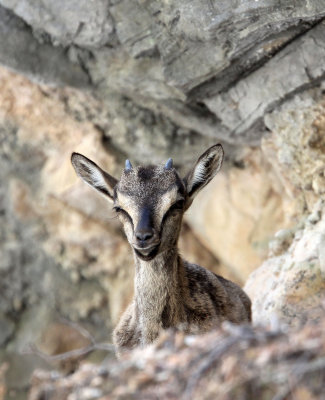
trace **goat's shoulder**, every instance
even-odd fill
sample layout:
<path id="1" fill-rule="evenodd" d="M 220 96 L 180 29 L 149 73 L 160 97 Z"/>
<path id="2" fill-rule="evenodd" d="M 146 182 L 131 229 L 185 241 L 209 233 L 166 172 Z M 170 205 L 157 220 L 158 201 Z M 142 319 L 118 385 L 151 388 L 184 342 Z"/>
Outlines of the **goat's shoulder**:
<path id="1" fill-rule="evenodd" d="M 185 279 L 189 301 L 191 303 L 199 307 L 203 307 L 211 309 L 211 313 L 221 315 L 224 313 L 224 306 L 227 301 L 227 293 L 217 276 L 210 271 L 196 264 L 192 264 L 185 261 L 184 263 L 185 271 Z"/>
<path id="2" fill-rule="evenodd" d="M 185 269 L 187 282 L 190 290 L 194 290 L 196 289 L 200 291 L 207 291 L 207 292 L 211 291 L 216 294 L 216 292 L 221 296 L 226 296 L 226 291 L 222 283 L 217 275 L 210 271 L 196 264 L 190 263 L 184 260 L 184 265 Z"/>
<path id="3" fill-rule="evenodd" d="M 251 322 L 251 301 L 247 294 L 240 287 L 240 286 L 235 283 L 224 278 L 218 275 L 216 275 L 217 278 L 227 291 L 228 297 L 237 303 L 242 303 L 247 314 L 247 320 Z"/>
<path id="4" fill-rule="evenodd" d="M 199 304 L 206 303 L 213 304 L 216 314 L 223 318 L 234 322 L 247 321 L 251 320 L 251 304 L 250 300 L 243 290 L 236 284 L 198 265 L 189 263 L 185 261 L 184 263 L 186 274 L 189 293 L 190 297 Z"/>

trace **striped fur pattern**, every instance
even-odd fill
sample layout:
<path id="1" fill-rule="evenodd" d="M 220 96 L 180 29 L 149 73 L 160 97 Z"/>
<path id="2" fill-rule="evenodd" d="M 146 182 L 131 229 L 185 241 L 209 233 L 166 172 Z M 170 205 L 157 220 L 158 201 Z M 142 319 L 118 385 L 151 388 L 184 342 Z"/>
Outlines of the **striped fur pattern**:
<path id="1" fill-rule="evenodd" d="M 162 330 L 170 328 L 178 329 L 188 333 L 200 333 L 207 332 L 226 320 L 236 323 L 251 322 L 251 303 L 248 297 L 239 286 L 197 265 L 188 263 L 178 253 L 177 244 L 184 212 L 191 204 L 195 196 L 215 175 L 220 169 L 223 158 L 223 150 L 220 144 L 208 149 L 198 160 L 187 176 L 183 180 L 173 167 L 170 160 L 164 165 L 134 167 L 130 164 L 123 172 L 119 181 L 112 177 L 91 161 L 79 154 L 73 152 L 72 163 L 79 176 L 111 200 L 122 224 L 134 255 L 136 269 L 133 300 L 122 316 L 113 334 L 113 340 L 118 354 L 128 349 L 152 343 Z"/>

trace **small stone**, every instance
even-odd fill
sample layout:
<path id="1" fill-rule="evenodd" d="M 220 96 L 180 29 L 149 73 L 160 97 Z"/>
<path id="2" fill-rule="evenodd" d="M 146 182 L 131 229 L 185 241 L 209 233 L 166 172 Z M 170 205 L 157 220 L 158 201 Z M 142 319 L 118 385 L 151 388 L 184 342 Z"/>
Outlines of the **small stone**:
<path id="1" fill-rule="evenodd" d="M 311 213 L 307 219 L 307 222 L 310 224 L 315 224 L 319 221 L 321 217 L 321 213 L 320 210 L 316 210 L 315 212 Z"/>
<path id="2" fill-rule="evenodd" d="M 288 247 L 291 245 L 294 236 L 293 231 L 289 229 L 283 229 L 277 232 L 276 233 L 274 238 L 269 244 L 269 251 L 271 256 L 275 256 L 279 255 L 289 248 Z"/>
<path id="3" fill-rule="evenodd" d="M 312 187 L 316 194 L 320 195 L 325 193 L 325 180 L 324 173 L 319 173 L 314 176 L 312 183 Z"/>
<path id="4" fill-rule="evenodd" d="M 98 398 L 103 395 L 103 391 L 97 388 L 86 387 L 79 390 L 78 391 L 78 395 L 77 399 L 84 400 L 92 400 Z"/>

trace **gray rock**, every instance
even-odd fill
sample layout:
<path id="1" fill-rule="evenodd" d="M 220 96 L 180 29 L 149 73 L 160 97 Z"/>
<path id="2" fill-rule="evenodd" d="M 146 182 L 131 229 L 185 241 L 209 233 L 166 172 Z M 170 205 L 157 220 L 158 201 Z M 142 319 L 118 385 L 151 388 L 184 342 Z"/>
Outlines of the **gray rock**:
<path id="1" fill-rule="evenodd" d="M 322 23 L 281 51 L 262 67 L 237 83 L 226 93 L 219 94 L 204 101 L 210 110 L 215 113 L 229 130 L 233 139 L 243 137 L 249 129 L 249 138 L 255 133 L 256 138 L 260 137 L 262 132 L 260 124 L 264 115 L 283 102 L 289 97 L 314 85 L 324 78 L 325 68 L 325 47 L 321 44 L 325 34 L 325 25 Z"/>
<path id="2" fill-rule="evenodd" d="M 132 6 L 132 12 L 130 9 L 130 2 L 125 1 L 121 1 L 111 7 L 110 9 L 116 25 L 116 33 L 120 43 L 124 46 L 133 57 L 141 57 L 149 55 L 155 51 L 156 45 L 151 29 L 152 22 L 151 21 L 151 17 L 147 10 L 142 7 L 139 1 L 136 7 Z M 130 10 L 132 13 L 132 18 L 130 18 Z"/>
<path id="3" fill-rule="evenodd" d="M 43 33 L 49 34 L 54 45 L 66 45 L 74 43 L 79 46 L 89 48 L 95 48 L 103 46 L 109 42 L 114 34 L 114 24 L 109 12 L 107 0 L 98 0 L 90 2 L 86 0 L 55 0 L 57 1 L 45 0 L 36 1 L 30 0 L 1 0 L 0 4 L 12 10 L 15 14 L 23 19 L 31 27 L 36 35 L 41 38 Z"/>
<path id="4" fill-rule="evenodd" d="M 177 2 L 169 3 L 159 1 L 146 3 L 155 18 L 156 32 L 157 44 L 162 56 L 166 78 L 170 84 L 183 88 L 186 92 L 214 77 L 218 79 L 221 74 L 225 79 L 223 72 L 230 71 L 233 79 L 240 79 L 242 71 L 248 71 L 252 66 L 296 35 L 298 31 L 292 28 L 299 26 L 298 30 L 302 31 L 304 27 L 302 21 L 316 21 L 321 19 L 325 14 L 323 1 L 316 1 L 311 4 L 303 0 L 289 4 L 284 4 L 278 0 L 259 1 L 254 3 L 248 1 L 240 2 L 234 0 L 230 1 L 216 2 L 194 0 L 190 2 L 183 0 Z M 214 89 L 225 88 L 225 84 L 219 81 Z M 210 92 L 214 85 L 209 81 Z"/>
<path id="5" fill-rule="evenodd" d="M 306 224 L 303 228 L 296 231 L 291 246 L 279 255 L 270 258 L 251 274 L 246 283 L 245 289 L 253 301 L 253 319 L 256 324 L 269 324 L 273 315 L 286 324 L 300 326 L 309 320 L 318 322 L 324 314 L 324 308 L 323 304 L 325 292 L 324 279 L 324 230 L 325 224 L 324 203 L 315 204 L 315 210 L 321 211 L 321 217 L 316 224 Z M 287 232 L 283 232 L 285 237 Z"/>
<path id="6" fill-rule="evenodd" d="M 74 64 L 69 60 L 65 51 L 61 46 L 55 48 L 48 43 L 39 43 L 34 37 L 30 28 L 21 19 L 17 17 L 11 12 L 0 6 L 0 63 L 14 70 L 26 75 L 31 79 L 35 80 L 40 83 L 46 83 L 52 85 L 69 85 L 79 87 L 87 87 L 89 82 L 89 78 L 79 64 Z"/>
<path id="7" fill-rule="evenodd" d="M 43 303 L 46 310 L 54 309 L 62 316 L 70 316 L 75 320 L 81 319 L 92 313 L 91 318 L 97 319 L 98 329 L 105 329 L 105 322 L 107 318 L 107 312 L 89 301 L 90 293 L 95 293 L 105 302 L 107 294 L 98 282 L 90 280 L 81 282 L 78 286 L 71 278 L 68 272 L 63 270 L 62 265 L 43 250 L 42 245 L 47 238 L 48 234 L 43 222 L 38 216 L 27 220 L 22 219 L 15 213 L 10 192 L 10 181 L 15 178 L 24 182 L 36 193 L 40 186 L 40 173 L 44 160 L 44 154 L 38 149 L 25 143 L 20 142 L 17 136 L 17 128 L 9 123 L 5 127 L 0 119 L 0 144 L 0 182 L 0 291 L 0 313 L 7 315 L 14 313 L 17 318 L 29 309 Z M 10 334 L 10 328 L 4 338 Z M 91 308 L 86 306 L 91 303 Z"/>
<path id="8" fill-rule="evenodd" d="M 14 331 L 15 325 L 10 319 L 1 313 L 0 314 L 0 346 L 4 345 L 5 342 L 10 338 Z"/>
<path id="9" fill-rule="evenodd" d="M 2 9 L 1 19 L 0 62 L 42 82 L 80 86 L 89 84 L 96 96 L 100 96 L 117 122 L 110 132 L 111 115 L 99 126 L 112 145 L 126 153 L 134 148 L 141 149 L 138 160 L 147 154 L 153 154 L 153 159 L 169 156 L 171 147 L 180 156 L 178 161 L 183 164 L 195 150 L 191 143 L 213 143 L 221 141 L 229 146 L 228 156 L 237 159 L 237 150 L 246 144 L 257 145 L 264 131 L 263 115 L 293 92 L 318 83 L 323 79 L 324 60 L 321 39 L 324 32 L 321 24 L 299 39 L 293 40 L 325 17 L 325 8 L 322 1 L 307 2 L 302 0 L 284 4 L 279 0 L 251 2 L 225 1 L 220 2 L 180 0 L 176 2 L 150 1 L 133 2 L 96 0 L 90 3 L 86 0 L 69 2 L 62 1 L 0 0 L 0 4 L 13 11 L 19 19 Z M 124 100 L 134 103 L 132 107 L 151 116 L 144 124 L 137 118 L 131 121 L 121 107 Z M 158 141 L 149 139 L 154 133 L 160 137 Z M 177 142 L 185 140 L 180 153 Z M 131 131 L 135 145 L 129 146 Z"/>
<path id="10" fill-rule="evenodd" d="M 39 368 L 40 369 L 49 370 L 49 365 L 39 357 L 36 355 L 29 355 L 14 353 L 8 353 L 4 355 L 4 360 L 8 365 L 8 370 L 6 374 L 6 386 L 13 399 L 21 400 L 26 399 L 26 391 L 30 384 L 32 376 L 34 370 Z M 7 397 L 10 399 L 11 397 Z"/>

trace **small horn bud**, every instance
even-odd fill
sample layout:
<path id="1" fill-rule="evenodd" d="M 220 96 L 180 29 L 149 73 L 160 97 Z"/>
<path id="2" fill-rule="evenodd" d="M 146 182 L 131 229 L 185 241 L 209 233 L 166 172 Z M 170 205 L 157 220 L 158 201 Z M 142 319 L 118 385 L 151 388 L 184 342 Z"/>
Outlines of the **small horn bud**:
<path id="1" fill-rule="evenodd" d="M 169 158 L 166 163 L 164 167 L 167 171 L 168 170 L 172 168 L 173 166 L 173 162 L 172 158 Z"/>
<path id="2" fill-rule="evenodd" d="M 127 159 L 125 162 L 125 170 L 128 171 L 129 171 L 133 169 L 131 162 Z"/>

